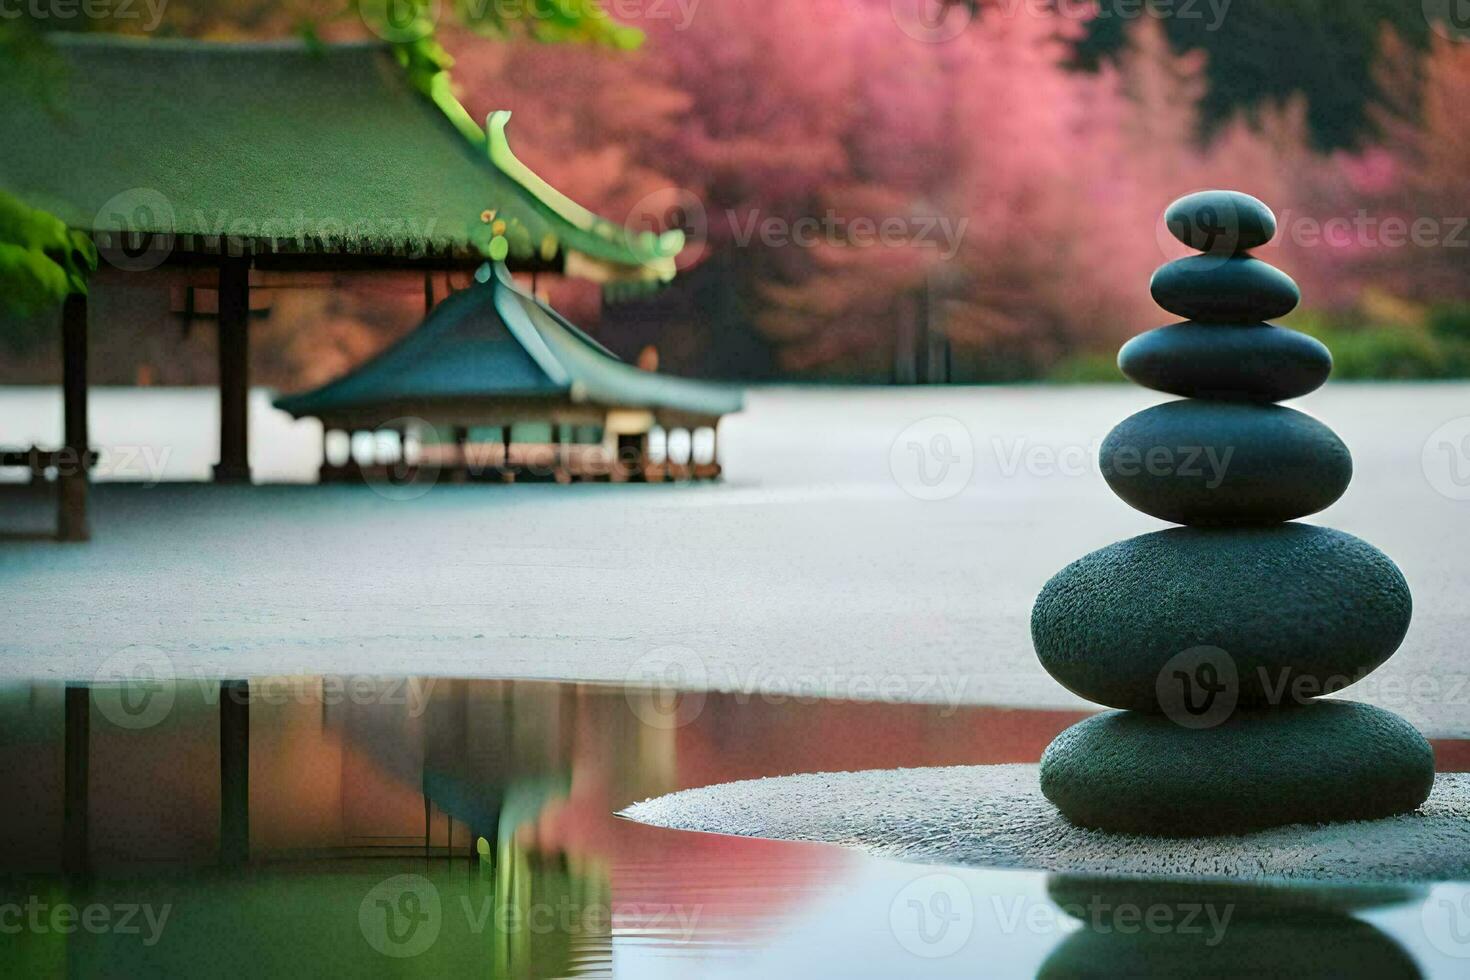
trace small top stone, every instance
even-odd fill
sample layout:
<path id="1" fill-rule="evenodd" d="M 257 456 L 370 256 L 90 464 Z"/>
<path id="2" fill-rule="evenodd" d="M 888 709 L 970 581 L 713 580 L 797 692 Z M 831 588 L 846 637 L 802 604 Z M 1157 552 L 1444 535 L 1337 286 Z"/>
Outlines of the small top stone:
<path id="1" fill-rule="evenodd" d="M 1207 190 L 1181 197 L 1168 206 L 1165 213 L 1165 222 L 1171 234 L 1188 247 L 1211 254 L 1236 254 L 1264 245 L 1272 239 L 1277 229 L 1276 219 L 1268 206 L 1257 198 L 1240 192 L 1223 190 Z"/>

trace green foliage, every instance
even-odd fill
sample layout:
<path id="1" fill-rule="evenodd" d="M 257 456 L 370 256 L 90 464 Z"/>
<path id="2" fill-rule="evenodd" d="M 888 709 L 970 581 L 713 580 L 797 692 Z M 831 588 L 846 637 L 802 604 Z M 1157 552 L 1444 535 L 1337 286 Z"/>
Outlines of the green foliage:
<path id="1" fill-rule="evenodd" d="M 1310 315 L 1295 317 L 1292 326 L 1316 337 L 1328 347 L 1334 358 L 1333 378 L 1341 380 L 1428 380 L 1470 377 L 1470 321 L 1464 307 L 1449 306 L 1433 309 L 1423 324 L 1387 326 L 1360 323 L 1353 318 Z"/>
<path id="2" fill-rule="evenodd" d="M 1045 380 L 1055 383 L 1085 383 L 1118 382 L 1126 380 L 1118 367 L 1116 355 L 1090 352 L 1084 352 L 1069 356 L 1059 361 L 1046 372 Z"/>
<path id="3" fill-rule="evenodd" d="M 0 192 L 0 303 L 9 311 L 26 317 L 58 304 L 69 294 L 87 292 L 87 278 L 97 265 L 97 253 L 94 245 L 86 235 L 68 228 L 61 220 L 46 212 L 29 208 L 10 195 Z"/>
<path id="4" fill-rule="evenodd" d="M 1360 315 L 1329 315 L 1316 312 L 1300 312 L 1292 316 L 1290 326 L 1322 341 L 1330 350 L 1334 359 L 1333 380 L 1434 380 L 1470 378 L 1470 304 L 1446 304 L 1431 309 L 1422 324 L 1381 325 L 1365 322 Z M 1061 359 L 1044 372 L 1044 380 L 1054 383 L 1092 383 L 1125 381 L 1112 354 L 1100 352 L 1082 352 Z"/>
<path id="5" fill-rule="evenodd" d="M 1449 303 L 1432 308 L 1427 318 L 1428 330 L 1437 338 L 1447 341 L 1460 341 L 1470 343 L 1470 303 Z"/>
<path id="6" fill-rule="evenodd" d="M 501 0 L 493 4 L 480 0 L 453 0 L 446 5 L 460 24 L 480 34 L 495 37 L 524 37 L 546 43 L 582 43 L 628 50 L 638 47 L 644 39 L 643 32 L 614 21 L 596 0 Z M 409 43 L 432 39 L 440 6 L 435 0 L 350 0 L 351 9 L 379 34 L 398 43 Z"/>

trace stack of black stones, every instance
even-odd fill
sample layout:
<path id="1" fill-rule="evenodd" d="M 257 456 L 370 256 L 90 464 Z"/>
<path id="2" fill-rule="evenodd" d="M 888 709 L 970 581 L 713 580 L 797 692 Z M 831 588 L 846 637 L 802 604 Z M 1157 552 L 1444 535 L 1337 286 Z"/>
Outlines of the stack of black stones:
<path id="1" fill-rule="evenodd" d="M 1290 277 L 1248 253 L 1274 236 L 1277 222 L 1266 204 L 1243 193 L 1208 191 L 1182 198 L 1165 212 L 1170 233 L 1199 254 L 1168 263 L 1156 271 L 1150 288 L 1158 305 L 1188 320 L 1143 333 L 1123 347 L 1118 363 L 1129 378 L 1146 387 L 1184 397 L 1134 414 L 1114 428 L 1102 445 L 1100 465 L 1110 488 L 1134 508 L 1184 527 L 1141 535 L 1085 556 L 1048 581 L 1033 609 L 1032 636 L 1041 663 L 1061 684 L 1090 701 L 1117 708 L 1070 727 L 1049 746 L 1041 762 L 1041 790 L 1073 824 L 1112 831 L 1177 836 L 1239 832 L 1286 824 L 1372 819 L 1415 810 L 1428 796 L 1434 779 L 1432 748 L 1411 725 L 1388 711 L 1346 700 L 1318 698 L 1346 687 L 1387 661 L 1403 639 L 1412 613 L 1408 586 L 1395 564 L 1376 548 L 1335 529 L 1291 522 L 1330 505 L 1345 491 L 1353 471 L 1348 449 L 1329 428 L 1307 415 L 1275 403 L 1319 388 L 1331 371 L 1331 354 L 1312 337 L 1264 322 L 1291 312 L 1301 297 Z"/>

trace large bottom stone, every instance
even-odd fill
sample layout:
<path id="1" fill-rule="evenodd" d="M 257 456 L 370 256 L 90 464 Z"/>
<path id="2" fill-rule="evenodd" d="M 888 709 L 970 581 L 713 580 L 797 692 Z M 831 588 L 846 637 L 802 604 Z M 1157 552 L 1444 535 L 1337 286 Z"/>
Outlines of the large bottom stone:
<path id="1" fill-rule="evenodd" d="M 1109 712 L 1089 718 L 1064 731 L 1046 750 L 1040 766 L 1041 790 L 1073 824 L 1114 832 L 1172 836 L 1236 833 L 1290 824 L 1374 819 L 1412 811 L 1426 800 L 1434 782 L 1434 755 L 1427 741 L 1408 722 L 1383 709 L 1348 701 L 1322 701 L 1290 708 L 1238 711 L 1216 726 L 1189 730 L 1164 717 L 1133 712 Z"/>
<path id="2" fill-rule="evenodd" d="M 1393 562 L 1376 548 L 1345 532 L 1302 523 L 1265 528 L 1171 529 L 1120 541 L 1073 562 L 1046 583 L 1033 608 L 1031 630 L 1038 659 L 1056 680 L 1085 699 L 1112 707 L 1171 712 L 1180 720 L 1191 707 L 1208 707 L 1207 716 L 1239 705 L 1284 704 L 1338 691 L 1377 667 L 1397 649 L 1409 626 L 1412 602 L 1407 583 Z M 1191 660 L 1189 651 L 1215 647 L 1202 659 Z"/>

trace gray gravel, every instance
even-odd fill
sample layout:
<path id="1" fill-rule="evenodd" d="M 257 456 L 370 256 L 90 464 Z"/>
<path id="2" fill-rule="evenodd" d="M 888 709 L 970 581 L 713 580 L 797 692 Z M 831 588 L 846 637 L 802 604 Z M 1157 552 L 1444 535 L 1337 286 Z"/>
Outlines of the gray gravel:
<path id="1" fill-rule="evenodd" d="M 1001 765 L 805 774 L 735 782 L 683 791 L 638 803 L 623 812 L 626 817 L 659 827 L 756 837 L 833 843 L 918 862 L 1049 871 L 1261 880 L 1365 881 L 1470 879 L 1470 773 L 1439 774 L 1432 795 L 1418 813 L 1380 820 L 1319 826 L 1295 825 L 1242 835 L 1177 839 L 1110 834 L 1073 827 L 1040 793 L 1036 765 Z"/>
<path id="2" fill-rule="evenodd" d="M 713 487 L 437 486 L 414 500 L 391 500 L 365 487 L 101 486 L 95 493 L 96 541 L 85 547 L 0 539 L 0 679 L 89 678 L 112 659 L 161 652 L 184 674 L 363 672 L 625 681 L 676 658 L 681 682 L 694 687 L 930 702 L 1076 708 L 1084 705 L 1044 674 L 1030 649 L 1029 606 L 1049 575 L 1091 549 L 1165 525 L 1130 509 L 1108 491 L 1095 466 L 1095 445 L 1115 421 L 1165 397 L 1119 385 L 1075 388 L 757 389 L 720 432 L 729 480 Z M 1447 421 L 1470 413 L 1470 385 L 1331 385 L 1295 405 L 1328 421 L 1354 451 L 1357 475 L 1342 501 L 1314 519 L 1361 536 L 1398 561 L 1415 593 L 1415 618 L 1400 653 L 1348 694 L 1397 711 L 1432 736 L 1470 735 L 1470 669 L 1463 656 L 1470 615 L 1470 503 L 1439 493 L 1420 462 L 1427 438 Z M 205 472 L 211 457 L 212 393 L 103 390 L 93 399 L 93 429 L 113 468 L 122 469 L 131 439 L 133 465 L 167 454 L 169 474 Z M 317 464 L 318 435 L 257 412 L 252 420 L 256 469 L 274 479 L 307 477 Z M 31 407 L 28 423 L 9 410 L 34 394 L 0 389 L 0 443 L 48 438 L 60 420 Z M 927 487 L 918 480 L 912 447 L 934 448 L 939 435 L 962 481 Z M 48 526 L 50 504 L 19 505 L 8 488 L 0 498 L 0 532 Z"/>

